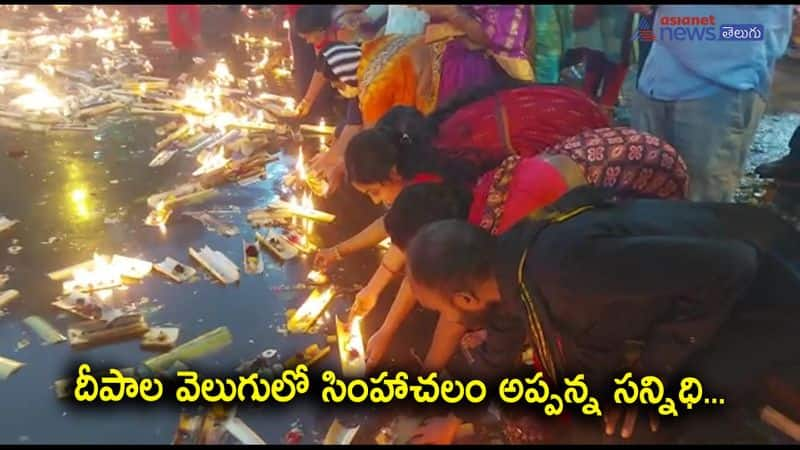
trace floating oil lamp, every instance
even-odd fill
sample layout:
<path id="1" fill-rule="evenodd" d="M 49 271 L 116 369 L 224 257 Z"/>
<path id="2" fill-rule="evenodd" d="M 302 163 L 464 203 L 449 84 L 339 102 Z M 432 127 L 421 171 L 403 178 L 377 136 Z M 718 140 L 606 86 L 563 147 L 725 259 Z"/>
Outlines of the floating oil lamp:
<path id="1" fill-rule="evenodd" d="M 294 333 L 304 333 L 314 325 L 334 296 L 334 291 L 331 286 L 326 290 L 321 292 L 315 289 L 301 306 L 289 320 L 287 324 L 287 331 Z"/>
<path id="2" fill-rule="evenodd" d="M 224 147 L 221 146 L 216 152 L 201 154 L 198 158 L 201 164 L 199 168 L 193 172 L 192 176 L 199 176 L 225 167 L 230 160 L 225 155 Z"/>
<path id="3" fill-rule="evenodd" d="M 72 292 L 96 292 L 99 298 L 104 300 L 110 297 L 113 288 L 118 287 L 122 285 L 122 276 L 119 269 L 110 263 L 105 256 L 101 255 L 95 254 L 93 258 L 93 262 L 90 267 L 80 267 L 72 272 L 73 279 L 63 282 L 62 286 L 64 295 Z"/>
<path id="4" fill-rule="evenodd" d="M 150 262 L 118 255 L 114 255 L 109 262 L 107 256 L 95 254 L 91 262 L 78 265 L 71 270 L 72 280 L 62 282 L 63 293 L 68 294 L 72 292 L 96 292 L 99 298 L 104 299 L 110 297 L 112 288 L 121 287 L 124 279 L 141 280 L 151 272 L 153 266 Z"/>
<path id="5" fill-rule="evenodd" d="M 340 358 L 342 366 L 342 373 L 344 377 L 352 378 L 363 377 L 366 371 L 366 366 L 363 334 L 361 328 L 361 317 L 355 317 L 349 324 L 345 324 L 336 317 L 336 325 Z"/>
<path id="6" fill-rule="evenodd" d="M 166 207 L 164 200 L 160 200 L 157 205 L 149 214 L 145 220 L 145 224 L 149 226 L 156 226 L 161 228 L 162 232 L 165 232 L 165 226 L 168 220 L 172 213 L 172 210 Z"/>
<path id="7" fill-rule="evenodd" d="M 212 74 L 216 81 L 222 85 L 227 86 L 233 83 L 234 78 L 229 69 L 224 59 L 220 59 L 222 60 L 218 61 Z"/>
<path id="8" fill-rule="evenodd" d="M 291 202 L 276 200 L 271 203 L 268 208 L 273 210 L 284 211 L 288 214 L 296 217 L 309 219 L 317 222 L 330 223 L 335 220 L 335 215 L 314 209 L 313 204 L 307 201 L 305 205 L 299 203 L 296 198 L 293 198 Z"/>
<path id="9" fill-rule="evenodd" d="M 298 151 L 298 157 L 295 166 L 295 172 L 296 180 L 290 178 L 289 184 L 293 184 L 296 181 L 310 189 L 313 194 L 319 196 L 324 196 L 328 193 L 329 186 L 326 181 L 315 176 L 306 169 L 302 147 Z M 313 208 L 313 204 L 309 205 Z"/>
<path id="10" fill-rule="evenodd" d="M 312 284 L 318 285 L 322 285 L 327 284 L 329 280 L 328 276 L 324 272 L 313 270 L 308 273 L 307 277 L 307 281 Z"/>
<path id="11" fill-rule="evenodd" d="M 138 26 L 139 32 L 147 33 L 153 31 L 154 25 L 152 21 L 147 15 L 143 17 L 139 17 L 136 21 Z"/>
<path id="12" fill-rule="evenodd" d="M 300 129 L 307 132 L 324 135 L 332 135 L 335 131 L 335 127 L 327 126 L 323 117 L 317 125 L 310 125 L 306 124 L 300 125 Z"/>

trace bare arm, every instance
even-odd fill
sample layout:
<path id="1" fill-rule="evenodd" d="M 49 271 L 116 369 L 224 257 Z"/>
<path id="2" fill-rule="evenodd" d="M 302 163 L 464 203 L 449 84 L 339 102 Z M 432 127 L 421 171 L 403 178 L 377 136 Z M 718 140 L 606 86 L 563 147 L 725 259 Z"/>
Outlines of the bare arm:
<path id="1" fill-rule="evenodd" d="M 460 323 L 445 316 L 440 314 L 429 351 L 425 359 L 423 370 L 427 372 L 440 371 L 444 369 L 456 351 L 461 339 L 466 331 L 466 328 Z"/>
<path id="2" fill-rule="evenodd" d="M 390 309 L 381 327 L 381 328 L 392 335 L 397 331 L 402 323 L 413 309 L 417 302 L 409 283 L 408 279 L 404 278 Z"/>
<path id="3" fill-rule="evenodd" d="M 307 114 L 311 107 L 316 101 L 322 90 L 328 82 L 324 76 L 319 70 L 315 70 L 314 74 L 303 99 L 301 101 L 301 105 L 305 105 L 305 108 L 301 108 L 301 115 Z"/>
<path id="4" fill-rule="evenodd" d="M 396 246 L 391 246 L 383 257 L 380 265 L 373 275 L 365 288 L 365 290 L 377 297 L 394 277 L 399 274 L 403 267 L 405 262 L 405 258 L 402 252 Z"/>
<path id="5" fill-rule="evenodd" d="M 384 219 L 383 215 L 360 232 L 336 246 L 341 256 L 344 256 L 367 248 L 374 247 L 388 236 L 384 226 Z"/>
<path id="6" fill-rule="evenodd" d="M 383 257 L 380 265 L 368 283 L 356 296 L 353 308 L 351 308 L 350 315 L 351 319 L 356 316 L 366 316 L 374 307 L 382 291 L 395 276 L 400 273 L 405 261 L 404 255 L 396 246 L 392 246 Z"/>
<path id="7" fill-rule="evenodd" d="M 349 124 L 344 126 L 340 135 L 332 145 L 329 151 L 331 154 L 343 160 L 345 151 L 350 141 L 357 134 L 364 129 L 364 125 L 351 125 Z"/>

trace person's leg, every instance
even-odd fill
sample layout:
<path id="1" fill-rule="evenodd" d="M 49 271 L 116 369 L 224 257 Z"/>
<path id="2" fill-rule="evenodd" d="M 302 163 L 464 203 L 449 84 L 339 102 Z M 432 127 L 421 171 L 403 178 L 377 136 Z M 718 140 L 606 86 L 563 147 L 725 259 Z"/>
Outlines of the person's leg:
<path id="1" fill-rule="evenodd" d="M 592 98 L 596 98 L 599 87 L 602 80 L 604 69 L 604 64 L 605 58 L 600 51 L 586 49 L 584 58 L 585 64 L 585 69 L 583 85 L 583 91 Z"/>
<path id="2" fill-rule="evenodd" d="M 672 108 L 673 102 L 668 102 L 656 100 L 649 97 L 636 90 L 633 95 L 631 111 L 631 127 L 640 131 L 649 133 L 666 141 L 672 143 L 671 129 L 669 126 L 669 113 Z"/>
<path id="3" fill-rule="evenodd" d="M 628 65 L 623 63 L 616 64 L 606 60 L 604 62 L 603 85 L 599 100 L 600 104 L 607 107 L 614 107 L 618 100 L 619 94 L 625 81 L 628 70 Z"/>
<path id="4" fill-rule="evenodd" d="M 683 157 L 688 167 L 690 178 L 690 199 L 696 201 L 716 201 L 731 202 L 742 176 L 747 152 L 752 144 L 757 126 L 766 106 L 764 100 L 754 91 L 747 92 L 725 92 L 705 98 L 696 100 L 674 102 L 674 114 L 671 121 L 672 131 L 671 142 Z"/>

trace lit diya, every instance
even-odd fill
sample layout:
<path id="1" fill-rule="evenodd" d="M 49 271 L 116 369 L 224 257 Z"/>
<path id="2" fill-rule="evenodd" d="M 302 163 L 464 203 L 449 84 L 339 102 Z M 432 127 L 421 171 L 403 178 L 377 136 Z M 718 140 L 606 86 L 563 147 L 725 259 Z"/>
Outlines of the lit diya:
<path id="1" fill-rule="evenodd" d="M 366 370 L 366 364 L 363 335 L 361 329 L 361 319 L 357 316 L 348 324 L 343 324 L 337 316 L 336 323 L 339 350 L 343 376 L 350 378 L 364 377 Z"/>
<path id="2" fill-rule="evenodd" d="M 334 289 L 331 287 L 322 292 L 316 289 L 312 292 L 306 300 L 290 319 L 287 324 L 287 331 L 294 333 L 305 333 L 314 325 L 334 296 Z"/>
<path id="3" fill-rule="evenodd" d="M 172 213 L 172 209 L 165 207 L 165 200 L 160 200 L 155 209 L 151 210 L 144 222 L 148 226 L 161 227 L 165 226 Z"/>

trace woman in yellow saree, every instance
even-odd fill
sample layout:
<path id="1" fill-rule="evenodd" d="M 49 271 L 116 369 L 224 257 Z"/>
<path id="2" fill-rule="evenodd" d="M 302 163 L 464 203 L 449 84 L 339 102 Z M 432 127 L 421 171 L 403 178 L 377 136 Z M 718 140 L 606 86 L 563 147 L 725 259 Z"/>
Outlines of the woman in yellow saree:
<path id="1" fill-rule="evenodd" d="M 533 81 L 533 71 L 525 47 L 529 36 L 530 8 L 523 5 L 418 5 L 432 17 L 423 36 L 406 36 L 390 35 L 363 44 L 361 61 L 358 72 L 359 86 L 359 103 L 365 125 L 369 127 L 394 106 L 402 105 L 415 107 L 426 115 L 458 93 L 495 81 L 499 77 L 509 77 L 525 81 Z"/>

